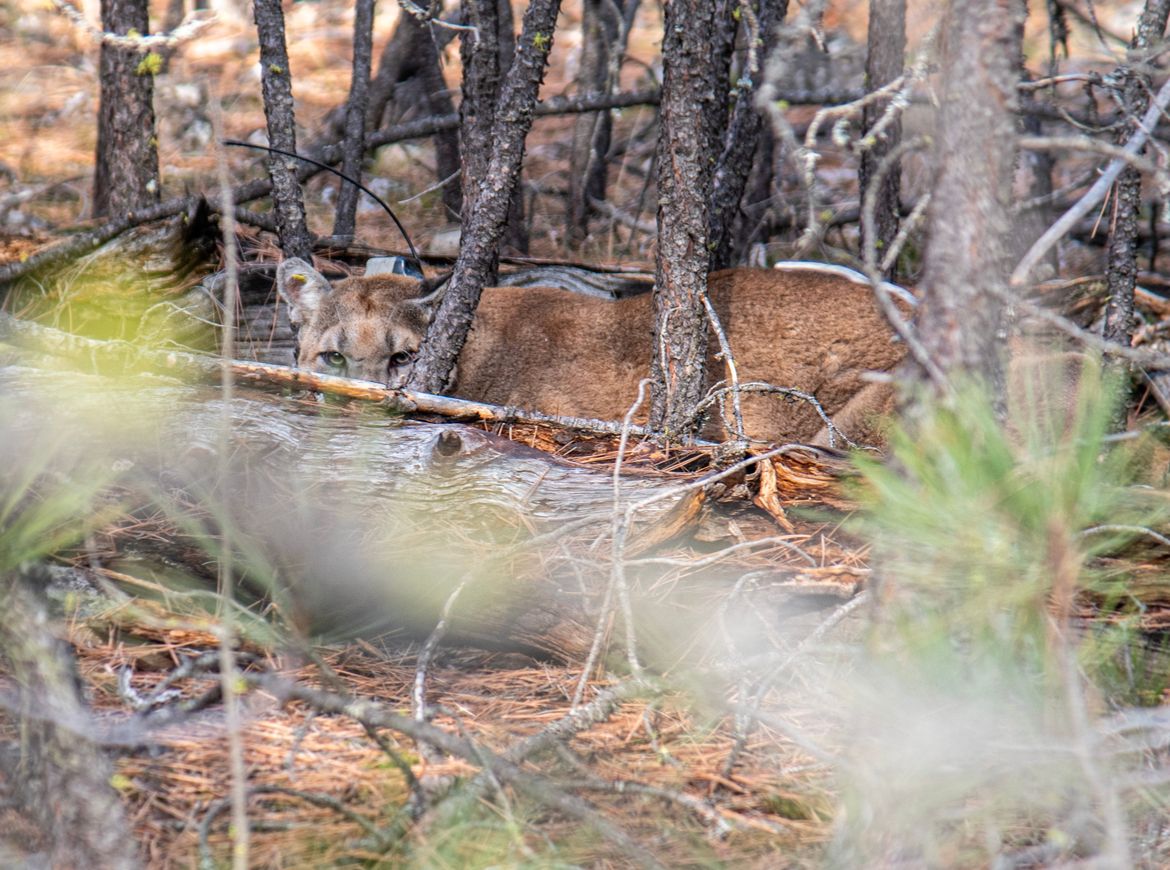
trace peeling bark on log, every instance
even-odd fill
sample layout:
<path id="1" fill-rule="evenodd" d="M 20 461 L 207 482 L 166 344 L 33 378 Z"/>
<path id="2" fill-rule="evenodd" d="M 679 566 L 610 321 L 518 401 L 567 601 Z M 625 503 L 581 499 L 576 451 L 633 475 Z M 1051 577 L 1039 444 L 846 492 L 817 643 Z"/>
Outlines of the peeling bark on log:
<path id="1" fill-rule="evenodd" d="M 390 392 L 377 385 L 179 352 L 142 350 L 124 342 L 99 343 L 0 315 L 0 342 L 10 347 L 0 365 L 0 395 L 7 397 L 0 441 L 15 450 L 59 444 L 65 466 L 81 457 L 118 472 L 123 503 L 139 507 L 126 528 L 109 538 L 128 565 L 103 564 L 134 577 L 173 576 L 175 564 L 191 579 L 213 589 L 219 524 L 229 517 L 248 588 L 272 596 L 295 628 L 348 636 L 376 634 L 388 629 L 413 638 L 427 635 L 451 590 L 468 581 L 455 607 L 451 636 L 463 643 L 578 661 L 592 643 L 598 605 L 610 580 L 610 545 L 615 497 L 611 469 L 582 466 L 486 432 L 455 425 L 394 424 L 392 408 L 359 407 L 258 393 L 247 385 L 280 383 L 369 400 L 409 400 L 414 408 L 467 419 L 547 421 L 617 435 L 620 425 L 561 420 L 447 398 Z M 683 492 L 691 477 L 623 475 L 618 510 L 652 496 L 661 499 L 638 510 L 623 552 L 626 559 L 692 535 L 705 542 L 775 534 L 767 515 L 747 509 L 750 492 L 758 489 L 765 511 L 787 524 L 780 498 L 847 506 L 835 492 L 841 465 L 823 450 L 793 447 L 782 450 L 753 483 L 742 476 Z M 851 594 L 861 575 L 854 572 L 839 577 L 782 567 L 762 551 L 760 559 L 708 578 L 723 588 L 748 570 L 772 571 L 785 595 Z M 102 376 L 39 371 L 10 362 L 49 354 Z M 565 449 L 584 439 L 569 430 L 531 432 L 545 450 Z M 201 385 L 230 373 L 239 385 L 226 405 L 219 390 Z M 650 589 L 669 567 L 629 567 Z M 663 612 L 658 604 L 646 604 L 648 637 Z M 712 454 L 698 447 L 686 462 L 703 469 Z M 710 504 L 714 498 L 726 499 L 736 529 Z M 653 444 L 630 448 L 644 458 L 659 455 Z M 686 454 L 672 453 L 668 461 L 677 466 Z M 83 433 L 62 441 L 59 432 Z"/>
<path id="2" fill-rule="evenodd" d="M 214 249 L 214 227 L 209 223 L 207 205 L 198 200 L 186 215 L 133 228 L 86 256 L 83 269 L 71 263 L 56 269 L 48 267 L 37 270 L 33 277 L 13 283 L 5 304 L 8 310 L 47 324 L 59 325 L 81 335 L 184 346 L 208 351 L 216 348 L 218 315 L 215 300 L 193 285 Z"/>

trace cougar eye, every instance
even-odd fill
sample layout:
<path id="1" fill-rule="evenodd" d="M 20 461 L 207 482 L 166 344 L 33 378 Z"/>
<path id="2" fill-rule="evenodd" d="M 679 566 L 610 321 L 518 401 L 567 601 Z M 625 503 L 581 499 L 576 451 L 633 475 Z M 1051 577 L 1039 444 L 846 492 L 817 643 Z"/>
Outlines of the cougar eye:
<path id="1" fill-rule="evenodd" d="M 390 356 L 389 363 L 392 367 L 400 367 L 408 364 L 414 360 L 416 354 L 411 351 L 399 351 Z"/>
<path id="2" fill-rule="evenodd" d="M 346 357 L 341 353 L 337 351 L 328 351 L 320 354 L 319 357 L 329 368 L 340 369 L 345 368 L 347 363 Z"/>

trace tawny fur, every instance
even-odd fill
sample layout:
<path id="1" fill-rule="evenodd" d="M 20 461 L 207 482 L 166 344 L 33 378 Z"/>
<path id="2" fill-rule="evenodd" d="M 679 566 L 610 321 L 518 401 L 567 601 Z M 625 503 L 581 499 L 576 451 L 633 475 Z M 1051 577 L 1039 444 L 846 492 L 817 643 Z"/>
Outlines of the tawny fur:
<path id="1" fill-rule="evenodd" d="M 733 350 L 740 382 L 761 381 L 814 394 L 828 415 L 852 439 L 865 444 L 880 441 L 879 418 L 891 409 L 892 388 L 864 380 L 866 372 L 888 372 L 903 358 L 903 346 L 894 340 L 868 285 L 813 264 L 776 269 L 733 269 L 711 274 L 708 292 Z M 647 376 L 652 348 L 653 301 L 649 294 L 611 301 L 546 287 L 497 287 L 484 290 L 466 346 L 459 357 L 454 396 L 566 415 L 620 420 L 636 398 L 639 379 Z M 401 386 L 410 367 L 391 365 L 395 354 L 416 352 L 429 320 L 430 308 L 418 300 L 419 283 L 399 275 L 348 278 L 332 286 L 299 260 L 281 265 L 280 289 L 301 325 L 299 366 Z M 828 430 L 810 404 L 772 396 L 744 395 L 743 406 L 747 435 L 760 440 L 826 443 Z M 726 366 L 714 357 L 719 345 L 710 336 L 709 381 L 726 379 Z M 338 352 L 347 358 L 344 372 L 325 365 L 323 354 Z M 707 434 L 717 435 L 721 427 L 708 424 Z"/>

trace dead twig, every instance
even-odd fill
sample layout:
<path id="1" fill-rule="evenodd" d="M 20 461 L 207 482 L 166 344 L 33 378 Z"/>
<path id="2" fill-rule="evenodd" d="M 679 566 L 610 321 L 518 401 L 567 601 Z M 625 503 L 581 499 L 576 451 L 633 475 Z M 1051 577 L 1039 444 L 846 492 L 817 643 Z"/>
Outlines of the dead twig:
<path id="1" fill-rule="evenodd" d="M 1102 201 L 1128 162 L 1120 157 L 1114 157 L 1093 186 L 1034 243 L 1012 272 L 1009 281 L 1011 287 L 1019 287 L 1025 284 L 1031 271 L 1058 240 L 1071 231 L 1079 220 Z M 1170 78 L 1162 86 L 1132 136 L 1122 150 L 1127 155 L 1137 155 L 1145 144 L 1170 101 Z"/>
<path id="2" fill-rule="evenodd" d="M 725 779 L 730 777 L 756 722 L 760 720 L 760 710 L 765 696 L 778 677 L 837 625 L 871 599 L 869 593 L 863 591 L 837 608 L 810 633 L 785 659 L 775 666 L 769 666 L 765 675 L 758 685 L 749 704 L 745 708 L 736 711 L 737 723 L 742 715 L 744 724 L 742 729 L 737 728 L 736 740 L 722 769 L 722 775 Z M 809 747 L 801 743 L 802 747 L 824 760 L 837 761 L 834 757 L 818 747 Z"/>
<path id="3" fill-rule="evenodd" d="M 705 398 L 696 405 L 689 420 L 696 421 L 717 401 L 729 392 L 744 393 L 759 393 L 780 395 L 810 404 L 826 426 L 829 433 L 829 447 L 835 447 L 838 438 L 850 447 L 859 446 L 838 429 L 815 396 L 806 392 L 793 388 L 777 386 L 766 382 L 754 381 L 734 386 L 717 387 L 710 390 Z"/>

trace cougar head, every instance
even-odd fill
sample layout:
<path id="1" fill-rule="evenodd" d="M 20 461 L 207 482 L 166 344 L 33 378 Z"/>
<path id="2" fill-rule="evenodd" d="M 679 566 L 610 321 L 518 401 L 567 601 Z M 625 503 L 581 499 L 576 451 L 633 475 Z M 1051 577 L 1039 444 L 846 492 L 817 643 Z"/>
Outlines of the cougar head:
<path id="1" fill-rule="evenodd" d="M 282 262 L 277 271 L 277 290 L 289 307 L 290 322 L 299 329 L 297 366 L 313 371 L 376 382 L 392 387 L 402 387 L 409 375 L 422 340 L 425 335 L 441 290 L 426 296 L 420 296 L 420 290 L 428 289 L 423 283 L 409 276 L 390 274 L 347 278 L 333 285 L 303 259 L 293 258 Z"/>

